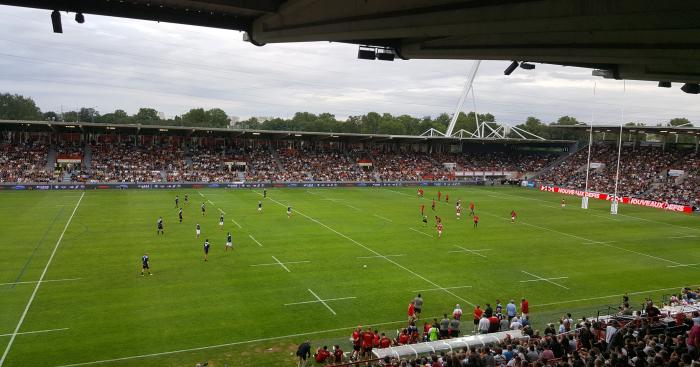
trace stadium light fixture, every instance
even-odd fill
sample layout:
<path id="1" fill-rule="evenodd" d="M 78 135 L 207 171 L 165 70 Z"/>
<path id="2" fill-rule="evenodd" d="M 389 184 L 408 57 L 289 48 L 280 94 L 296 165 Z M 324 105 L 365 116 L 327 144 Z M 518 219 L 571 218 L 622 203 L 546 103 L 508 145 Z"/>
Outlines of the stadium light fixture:
<path id="1" fill-rule="evenodd" d="M 158 130 L 161 132 L 166 132 L 169 130 L 167 129 L 162 129 L 162 128 Z"/>
<path id="2" fill-rule="evenodd" d="M 53 30 L 54 33 L 63 33 L 62 28 L 61 16 L 59 11 L 58 10 L 54 10 L 51 14 L 51 18 Z"/>
<path id="3" fill-rule="evenodd" d="M 516 61 L 512 61 L 512 62 L 504 71 L 504 75 L 509 75 L 518 67 L 519 63 Z"/>
<path id="4" fill-rule="evenodd" d="M 521 68 L 527 70 L 532 70 L 536 68 L 536 65 L 531 63 L 523 62 L 521 62 L 520 65 Z"/>
<path id="5" fill-rule="evenodd" d="M 82 12 L 77 12 L 75 16 L 75 21 L 80 24 L 82 24 L 86 21 L 85 20 L 84 16 Z"/>
<path id="6" fill-rule="evenodd" d="M 376 58 L 376 48 L 374 48 L 367 46 L 360 46 L 358 50 L 358 59 L 369 60 L 375 60 Z"/>
<path id="7" fill-rule="evenodd" d="M 394 61 L 395 57 L 395 53 L 390 49 L 377 49 L 376 53 L 376 57 L 378 60 L 387 61 Z"/>
<path id="8" fill-rule="evenodd" d="M 689 94 L 696 94 L 700 93 L 700 84 L 694 83 L 685 83 L 681 88 L 682 91 Z"/>
<path id="9" fill-rule="evenodd" d="M 260 133 L 258 132 L 253 132 L 252 135 L 260 135 Z"/>
<path id="10" fill-rule="evenodd" d="M 299 134 L 294 134 L 295 137 L 300 137 L 303 135 Z"/>
<path id="11" fill-rule="evenodd" d="M 671 82 L 667 81 L 659 81 L 658 83 L 658 87 L 665 88 L 671 88 L 672 84 Z"/>

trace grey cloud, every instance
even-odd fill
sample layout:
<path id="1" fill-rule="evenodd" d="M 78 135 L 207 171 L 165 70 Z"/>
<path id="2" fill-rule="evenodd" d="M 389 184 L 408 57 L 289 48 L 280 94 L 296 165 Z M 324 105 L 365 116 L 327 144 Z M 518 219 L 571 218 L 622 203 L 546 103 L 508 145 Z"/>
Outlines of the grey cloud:
<path id="1" fill-rule="evenodd" d="M 472 61 L 452 60 L 416 60 L 388 62 L 356 60 L 357 46 L 330 43 L 284 44 L 257 47 L 242 41 L 239 32 L 87 15 L 85 24 L 79 26 L 64 14 L 64 35 L 51 34 L 49 12 L 0 6 L 0 21 L 3 32 L 0 36 L 0 90 L 32 96 L 43 110 L 73 109 L 77 106 L 95 106 L 103 113 L 122 108 L 132 113 L 142 106 L 154 107 L 170 116 L 181 114 L 194 107 L 222 107 L 230 116 L 273 116 L 290 117 L 295 111 L 330 112 L 341 118 L 373 111 L 422 116 L 453 112 Z M 649 82 L 627 82 L 624 95 L 621 81 L 604 80 L 590 76 L 590 70 L 540 65 L 534 71 L 516 70 L 509 78 L 502 74 L 508 62 L 483 62 L 475 82 L 476 105 L 479 112 L 492 112 L 498 120 L 513 124 L 524 121 L 527 116 L 536 116 L 545 121 L 552 121 L 563 115 L 571 115 L 587 122 L 593 113 L 597 122 L 618 123 L 624 106 L 626 119 L 656 123 L 681 115 L 700 123 L 700 108 L 696 96 L 686 95 L 676 88 L 662 90 Z M 471 96 L 464 109 L 472 110 Z"/>

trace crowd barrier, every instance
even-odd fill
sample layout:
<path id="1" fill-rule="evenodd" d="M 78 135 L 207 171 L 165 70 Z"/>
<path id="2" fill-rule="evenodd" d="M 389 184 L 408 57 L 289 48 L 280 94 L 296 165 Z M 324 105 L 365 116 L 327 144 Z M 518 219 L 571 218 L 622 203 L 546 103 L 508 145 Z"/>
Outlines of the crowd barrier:
<path id="1" fill-rule="evenodd" d="M 54 183 L 0 184 L 0 190 L 81 190 L 104 189 L 178 189 L 183 188 L 187 189 L 224 188 L 232 189 L 247 188 L 321 188 L 344 187 L 389 187 L 422 186 L 448 187 L 474 185 L 484 185 L 485 181 L 388 181 L 386 182 L 263 182 L 198 183 L 186 182 L 172 182 L 162 183 L 158 182 L 148 183 Z"/>

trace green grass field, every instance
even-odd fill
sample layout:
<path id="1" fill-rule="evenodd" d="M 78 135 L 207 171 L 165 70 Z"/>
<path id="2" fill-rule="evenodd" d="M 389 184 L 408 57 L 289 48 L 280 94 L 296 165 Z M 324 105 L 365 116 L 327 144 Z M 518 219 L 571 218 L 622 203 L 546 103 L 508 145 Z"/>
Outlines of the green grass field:
<path id="1" fill-rule="evenodd" d="M 404 325 L 408 303 L 420 289 L 425 301 L 423 316 L 438 317 L 460 303 L 466 315 L 462 330 L 471 330 L 471 305 L 527 296 L 537 328 L 569 311 L 576 317 L 593 315 L 606 304 L 618 304 L 622 294 L 630 291 L 635 305 L 647 297 L 658 299 L 687 285 L 700 285 L 699 265 L 679 266 L 700 263 L 700 222 L 696 216 L 622 205 L 618 217 L 609 215 L 609 202 L 591 201 L 591 210 L 580 210 L 580 199 L 567 196 L 568 207 L 559 208 L 559 195 L 518 188 L 444 188 L 452 202 L 438 204 L 437 212 L 446 224 L 443 238 L 436 239 L 429 202 L 438 189 L 426 188 L 426 199 L 417 199 L 414 188 L 376 189 L 269 189 L 263 213 L 257 213 L 258 190 L 106 190 L 82 192 L 0 192 L 0 332 L 0 351 L 5 351 L 23 314 L 27 311 L 3 366 L 194 366 L 195 362 L 209 361 L 209 366 L 293 366 L 296 344 L 311 338 L 314 349 L 323 343 L 342 343 L 347 351 L 351 329 L 361 323 L 391 332 Z M 481 222 L 474 231 L 467 210 L 457 222 L 453 202 L 460 197 L 465 205 L 474 200 Z M 179 225 L 173 196 L 191 196 L 184 210 L 184 223 Z M 154 276 L 140 276 L 140 256 L 148 251 Z M 225 232 L 234 233 L 234 251 L 224 253 Z M 208 263 L 203 261 L 202 245 L 205 237 L 212 242 Z M 424 228 L 418 212 L 422 202 L 432 222 Z M 156 235 L 156 218 L 165 218 L 165 236 Z M 225 230 L 218 229 L 219 209 L 225 212 Z M 195 239 L 195 223 L 202 224 L 202 238 Z M 518 211 L 518 223 L 510 224 L 510 210 Z M 206 201 L 207 217 L 200 216 L 199 204 Z M 44 281 L 28 305 L 44 270 Z M 288 203 L 295 209 L 291 219 L 285 214 Z M 537 278 L 564 278 L 546 281 Z"/>

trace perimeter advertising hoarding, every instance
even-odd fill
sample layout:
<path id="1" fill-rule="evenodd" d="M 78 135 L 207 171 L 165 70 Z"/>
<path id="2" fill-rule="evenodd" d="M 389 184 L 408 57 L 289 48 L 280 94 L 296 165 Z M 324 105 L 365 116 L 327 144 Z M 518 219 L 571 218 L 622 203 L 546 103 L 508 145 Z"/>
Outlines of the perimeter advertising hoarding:
<path id="1" fill-rule="evenodd" d="M 692 213 L 692 206 L 687 206 L 667 203 L 629 197 L 618 197 L 618 202 L 634 205 L 656 208 L 680 212 Z M 615 199 L 614 195 L 610 195 L 605 193 L 591 192 L 587 192 L 581 190 L 562 188 L 556 186 L 540 185 L 540 191 L 554 192 L 562 194 L 582 197 L 585 196 L 596 199 L 611 201 Z"/>

